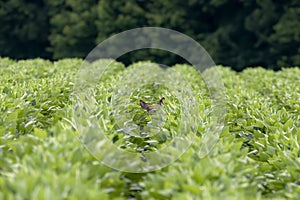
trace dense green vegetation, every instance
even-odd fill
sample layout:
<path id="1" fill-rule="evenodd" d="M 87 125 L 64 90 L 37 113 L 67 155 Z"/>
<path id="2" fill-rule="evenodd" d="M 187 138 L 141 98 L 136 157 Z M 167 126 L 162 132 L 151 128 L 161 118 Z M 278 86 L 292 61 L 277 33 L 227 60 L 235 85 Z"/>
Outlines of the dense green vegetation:
<path id="1" fill-rule="evenodd" d="M 240 70 L 248 66 L 262 66 L 266 68 L 292 67 L 300 65 L 299 47 L 300 43 L 299 35 L 300 29 L 300 5 L 298 0 L 282 0 L 274 1 L 270 0 L 258 1 L 210 0 L 188 0 L 184 1 L 178 0 L 169 1 L 161 0 L 150 1 L 138 0 L 115 1 L 107 0 L 87 0 L 83 2 L 79 0 L 40 0 L 23 2 L 23 0 L 5 0 L 0 2 L 0 55 L 18 59 L 41 57 L 51 59 L 59 59 L 69 57 L 84 57 L 98 44 L 110 36 L 129 29 L 148 26 L 155 26 L 173 29 L 188 35 L 204 46 L 216 63 L 230 66 L 235 69 Z M 184 61 L 179 58 L 165 52 L 153 51 L 142 51 L 126 55 L 122 59 L 125 64 L 129 64 L 142 58 L 146 60 L 155 57 L 155 61 L 170 65 Z"/>
<path id="2" fill-rule="evenodd" d="M 191 67 L 184 65 L 173 66 L 174 74 L 167 72 L 173 76 L 179 71 L 190 86 L 193 96 L 198 103 L 197 112 L 200 122 L 192 145 L 182 157 L 168 167 L 150 173 L 134 174 L 116 171 L 101 164 L 88 153 L 77 138 L 78 133 L 72 117 L 75 77 L 83 61 L 79 59 L 65 59 L 54 62 L 40 59 L 15 61 L 5 58 L 0 58 L 0 67 L 0 199 L 127 199 L 131 197 L 138 199 L 279 199 L 287 198 L 299 200 L 300 194 L 300 72 L 299 68 L 289 68 L 276 72 L 259 68 L 247 69 L 239 73 L 220 66 L 216 68 L 222 76 L 226 90 L 227 112 L 223 129 L 218 142 L 207 157 L 200 159 L 198 154 L 203 131 L 211 123 L 208 118 L 211 104 L 208 92 L 198 73 Z M 181 87 L 180 83 L 170 81 L 170 84 L 180 84 L 171 88 L 164 85 L 147 84 L 129 95 L 127 104 L 117 104 L 109 108 L 110 97 L 114 90 L 127 84 L 146 81 L 141 77 L 153 78 L 143 66 L 150 65 L 152 74 L 159 74 L 161 69 L 154 64 L 144 62 L 136 63 L 125 69 L 122 63 L 114 62 L 99 80 L 94 94 L 100 109 L 95 111 L 96 120 L 106 125 L 106 135 L 118 146 L 129 151 L 141 152 L 154 151 L 168 145 L 179 126 L 178 117 L 182 114 L 179 109 L 183 106 L 174 95 L 173 91 Z M 167 97 L 162 110 L 167 113 L 167 119 L 159 133 L 151 138 L 122 137 L 115 132 L 125 123 L 109 113 L 117 111 L 133 118 L 133 123 L 151 132 L 151 127 L 146 127 L 151 117 L 139 107 L 138 101 L 141 97 L 148 102 L 156 102 L 162 96 Z M 97 64 L 104 65 L 109 60 L 101 60 Z M 125 101 L 121 99 L 115 99 L 115 102 Z"/>

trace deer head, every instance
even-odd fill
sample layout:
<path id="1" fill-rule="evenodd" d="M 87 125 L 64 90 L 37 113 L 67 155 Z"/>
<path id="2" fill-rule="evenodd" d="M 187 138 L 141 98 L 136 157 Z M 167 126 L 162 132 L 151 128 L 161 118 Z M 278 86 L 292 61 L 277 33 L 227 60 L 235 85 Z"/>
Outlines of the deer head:
<path id="1" fill-rule="evenodd" d="M 163 97 L 157 102 L 159 103 L 155 104 L 148 105 L 145 101 L 141 100 L 140 101 L 140 106 L 149 113 L 152 111 L 156 110 L 158 106 L 160 106 L 164 103 L 162 102 L 166 99 Z"/>

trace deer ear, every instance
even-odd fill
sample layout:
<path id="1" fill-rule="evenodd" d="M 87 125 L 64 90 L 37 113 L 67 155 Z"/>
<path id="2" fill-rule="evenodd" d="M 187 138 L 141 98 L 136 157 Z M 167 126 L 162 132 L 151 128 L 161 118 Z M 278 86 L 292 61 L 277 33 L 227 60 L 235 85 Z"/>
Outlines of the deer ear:
<path id="1" fill-rule="evenodd" d="M 159 101 L 158 104 L 161 105 L 162 105 L 162 104 L 165 99 L 163 96 Z"/>
<path id="2" fill-rule="evenodd" d="M 140 105 L 143 109 L 147 109 L 148 108 L 148 104 L 142 100 L 140 100 Z"/>

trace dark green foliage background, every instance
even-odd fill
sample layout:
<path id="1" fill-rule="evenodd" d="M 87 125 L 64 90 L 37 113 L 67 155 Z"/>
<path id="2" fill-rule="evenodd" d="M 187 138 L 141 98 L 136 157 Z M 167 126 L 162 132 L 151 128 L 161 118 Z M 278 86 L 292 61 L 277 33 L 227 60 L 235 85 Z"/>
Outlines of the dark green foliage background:
<path id="1" fill-rule="evenodd" d="M 169 1 L 161 0 L 138 0 L 117 1 L 105 0 L 40 0 L 34 1 L 12 0 L 5 0 L 0 2 L 0 56 L 6 56 L 17 59 L 41 57 L 51 59 L 58 59 L 68 57 L 84 57 L 100 42 L 112 35 L 129 29 L 146 26 L 156 26 L 170 28 L 184 33 L 201 43 L 209 53 L 216 63 L 230 66 L 234 69 L 240 70 L 248 66 L 261 66 L 275 69 L 300 65 L 300 4 L 298 0 L 280 0 L 276 1 L 268 0 L 252 1 L 218 0 L 188 0 L 184 1 L 178 0 Z M 123 56 L 120 60 L 127 64 L 140 60 L 146 60 L 151 59 L 160 63 L 173 65 L 173 64 L 185 61 L 177 57 L 164 52 L 150 50 L 133 53 Z"/>
<path id="2" fill-rule="evenodd" d="M 300 199 L 300 86 L 299 82 L 300 72 L 299 68 L 291 68 L 276 72 L 259 68 L 247 69 L 239 73 L 224 67 L 217 67 L 225 85 L 228 111 L 220 138 L 214 148 L 207 157 L 200 159 L 197 154 L 200 147 L 201 135 L 194 136 L 193 144 L 181 158 L 164 169 L 150 173 L 142 174 L 122 173 L 102 165 L 86 151 L 77 138 L 77 132 L 72 121 L 72 108 L 73 88 L 76 74 L 82 63 L 82 59 L 65 59 L 54 62 L 40 59 L 15 61 L 3 57 L 0 62 L 0 199 L 132 199 L 272 199 Z M 128 73 L 133 67 L 137 68 L 146 63 L 136 63 L 126 69 L 122 63 L 117 62 L 102 76 L 97 98 L 102 99 L 110 98 L 110 89 L 120 75 Z M 177 65 L 173 67 L 180 71 L 196 92 L 195 98 L 206 104 L 208 97 L 194 69 L 186 65 Z M 172 102 L 167 98 L 165 105 L 170 106 Z M 205 124 L 209 125 L 210 121 L 204 118 Z M 105 108 L 99 110 L 106 112 Z M 136 107 L 138 110 L 138 99 Z"/>

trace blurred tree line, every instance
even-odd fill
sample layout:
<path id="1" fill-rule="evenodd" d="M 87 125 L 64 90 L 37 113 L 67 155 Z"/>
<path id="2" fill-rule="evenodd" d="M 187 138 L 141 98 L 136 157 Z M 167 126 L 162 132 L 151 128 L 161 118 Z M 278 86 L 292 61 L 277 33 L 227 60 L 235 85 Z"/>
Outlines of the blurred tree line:
<path id="1" fill-rule="evenodd" d="M 7 56 L 18 59 L 40 57 L 51 59 L 58 59 L 68 57 L 85 57 L 95 46 L 108 37 L 119 32 L 134 28 L 148 26 L 155 26 L 173 29 L 186 34 L 199 42 L 208 52 L 217 64 L 229 65 L 238 71 L 248 66 L 261 66 L 276 69 L 281 67 L 300 66 L 300 0 L 258 0 L 254 1 L 240 0 L 175 0 L 170 1 L 162 0 L 129 0 L 123 1 L 109 0 L 2 0 L 0 3 L 0 56 Z M 153 59 L 164 64 L 171 64 L 185 62 L 180 57 L 158 50 L 143 50 L 126 54 L 120 58 L 123 62 L 128 63 L 139 60 Z"/>

